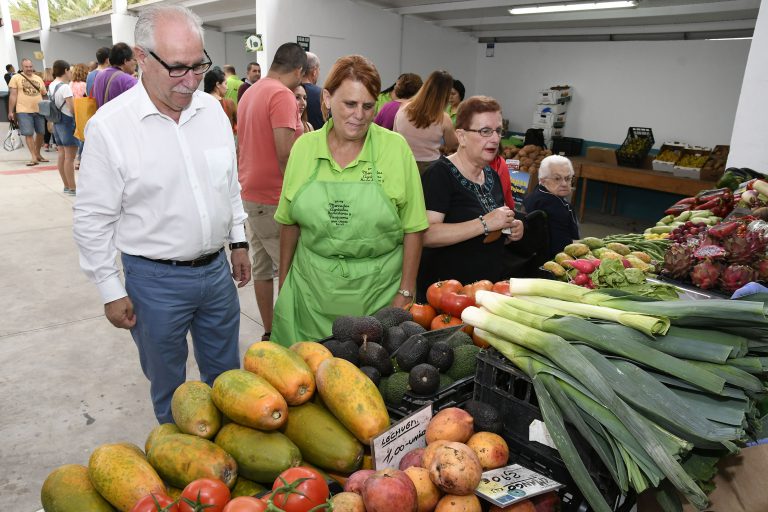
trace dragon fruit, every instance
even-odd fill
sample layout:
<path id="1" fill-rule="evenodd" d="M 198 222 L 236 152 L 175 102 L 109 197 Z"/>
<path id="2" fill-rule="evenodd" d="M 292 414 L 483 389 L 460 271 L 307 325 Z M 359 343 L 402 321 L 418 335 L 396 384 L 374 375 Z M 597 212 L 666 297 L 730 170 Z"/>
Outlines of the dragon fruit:
<path id="1" fill-rule="evenodd" d="M 725 265 L 720 264 L 707 259 L 695 265 L 691 272 L 691 279 L 694 285 L 702 289 L 710 289 L 716 286 Z"/>
<path id="2" fill-rule="evenodd" d="M 729 293 L 732 293 L 746 284 L 755 280 L 756 276 L 756 271 L 747 265 L 729 265 L 722 273 L 720 277 L 720 285 L 722 289 Z"/>
<path id="3" fill-rule="evenodd" d="M 749 242 L 746 237 L 745 237 L 735 235 L 724 240 L 722 245 L 728 254 L 728 261 L 733 264 L 742 265 L 750 263 L 754 258 L 755 255 Z"/>
<path id="4" fill-rule="evenodd" d="M 761 281 L 768 281 L 768 258 L 764 257 L 754 263 L 753 267 L 757 273 L 757 279 Z"/>
<path id="5" fill-rule="evenodd" d="M 690 272 L 693 261 L 693 247 L 687 244 L 673 244 L 666 252 L 664 260 L 664 273 L 672 278 L 677 279 L 686 278 Z"/>

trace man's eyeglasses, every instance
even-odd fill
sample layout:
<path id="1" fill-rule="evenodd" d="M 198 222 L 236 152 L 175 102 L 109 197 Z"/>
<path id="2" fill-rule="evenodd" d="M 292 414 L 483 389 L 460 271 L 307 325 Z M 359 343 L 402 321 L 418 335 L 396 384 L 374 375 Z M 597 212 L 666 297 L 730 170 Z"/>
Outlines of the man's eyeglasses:
<path id="1" fill-rule="evenodd" d="M 481 137 L 487 138 L 492 136 L 495 132 L 499 137 L 503 137 L 504 132 L 502 128 L 493 129 L 488 127 L 486 127 L 479 129 L 464 129 L 464 131 L 479 133 Z"/>
<path id="2" fill-rule="evenodd" d="M 566 183 L 572 186 L 575 180 L 575 176 L 571 175 L 572 176 L 551 176 L 543 178 L 540 179 L 543 180 L 550 180 L 555 182 L 556 183 Z"/>
<path id="3" fill-rule="evenodd" d="M 152 51 L 147 52 L 155 59 L 168 71 L 170 77 L 176 78 L 185 76 L 190 71 L 197 75 L 201 75 L 205 73 L 210 69 L 212 62 L 205 48 L 203 51 L 208 62 L 202 62 L 193 66 L 178 65 L 170 66 Z"/>

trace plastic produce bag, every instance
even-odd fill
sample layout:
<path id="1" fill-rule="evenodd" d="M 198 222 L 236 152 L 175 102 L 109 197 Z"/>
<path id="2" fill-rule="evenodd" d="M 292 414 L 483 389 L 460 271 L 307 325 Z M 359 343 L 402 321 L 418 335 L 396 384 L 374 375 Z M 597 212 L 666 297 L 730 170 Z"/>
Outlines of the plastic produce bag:
<path id="1" fill-rule="evenodd" d="M 4 141 L 3 146 L 6 151 L 13 151 L 22 147 L 23 147 L 22 137 L 19 132 L 18 126 L 15 122 L 11 122 L 9 129 Z"/>

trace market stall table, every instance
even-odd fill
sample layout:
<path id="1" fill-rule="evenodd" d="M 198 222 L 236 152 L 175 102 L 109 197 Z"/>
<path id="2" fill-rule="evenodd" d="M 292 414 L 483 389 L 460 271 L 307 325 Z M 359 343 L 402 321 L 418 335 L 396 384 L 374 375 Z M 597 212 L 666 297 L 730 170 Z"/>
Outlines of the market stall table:
<path id="1" fill-rule="evenodd" d="M 649 170 L 624 167 L 587 160 L 583 158 L 572 158 L 575 174 L 581 181 L 581 192 L 578 207 L 579 221 L 583 220 L 588 180 L 599 181 L 618 185 L 622 185 L 688 196 L 693 196 L 702 190 L 716 188 L 716 182 L 676 177 L 667 173 Z"/>

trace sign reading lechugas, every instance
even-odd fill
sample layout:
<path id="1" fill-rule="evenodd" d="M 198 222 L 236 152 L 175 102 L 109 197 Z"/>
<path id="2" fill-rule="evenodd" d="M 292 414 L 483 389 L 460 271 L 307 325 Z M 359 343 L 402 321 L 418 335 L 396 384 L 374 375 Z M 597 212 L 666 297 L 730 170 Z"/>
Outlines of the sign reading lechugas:
<path id="1" fill-rule="evenodd" d="M 426 429 L 433 415 L 431 404 L 425 406 L 391 426 L 391 428 L 374 438 L 371 442 L 374 466 L 377 471 L 386 468 L 398 468 L 401 459 L 409 452 L 415 449 L 426 447 Z"/>

